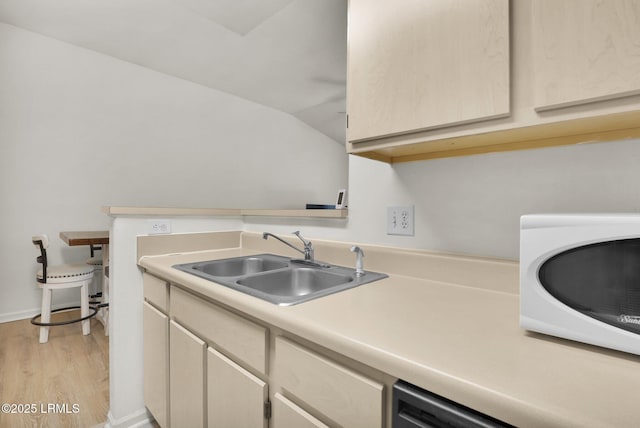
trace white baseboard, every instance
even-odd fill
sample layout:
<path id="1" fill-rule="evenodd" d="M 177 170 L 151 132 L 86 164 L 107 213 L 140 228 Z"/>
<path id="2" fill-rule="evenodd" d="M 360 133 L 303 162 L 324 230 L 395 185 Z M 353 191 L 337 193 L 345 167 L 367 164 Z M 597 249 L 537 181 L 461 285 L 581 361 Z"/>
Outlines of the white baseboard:
<path id="1" fill-rule="evenodd" d="M 27 319 L 29 319 L 37 315 L 41 312 L 40 308 L 33 309 L 20 311 L 0 314 L 0 323 L 4 323 L 9 322 Z M 80 302 L 75 301 L 73 302 L 68 302 L 60 304 L 53 305 L 52 309 L 54 310 L 59 309 L 64 307 L 75 306 L 79 306 Z"/>
<path id="2" fill-rule="evenodd" d="M 104 428 L 152 428 L 153 426 L 152 422 L 153 418 L 147 410 L 144 408 L 131 414 L 116 420 L 110 410 L 107 416 L 108 421 L 104 426 Z"/>

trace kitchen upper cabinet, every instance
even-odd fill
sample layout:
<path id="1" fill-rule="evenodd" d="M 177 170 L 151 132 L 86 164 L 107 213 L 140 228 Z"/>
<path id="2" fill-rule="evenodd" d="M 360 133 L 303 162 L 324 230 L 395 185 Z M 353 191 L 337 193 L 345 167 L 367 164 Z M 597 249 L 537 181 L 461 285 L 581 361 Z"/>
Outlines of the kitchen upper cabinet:
<path id="1" fill-rule="evenodd" d="M 640 93 L 640 1 L 636 0 L 534 0 L 532 14 L 532 28 L 535 92 L 535 108 L 539 111 L 622 97 Z"/>
<path id="2" fill-rule="evenodd" d="M 347 78 L 349 125 L 347 147 L 349 153 L 391 163 L 575 144 L 586 142 L 611 141 L 640 137 L 640 0 L 578 0 L 484 1 L 410 0 L 399 2 L 376 0 L 349 0 L 349 57 Z"/>
<path id="3" fill-rule="evenodd" d="M 405 0 L 401 2 L 382 0 L 349 0 L 348 67 L 347 89 L 348 93 L 348 141 L 354 142 L 506 116 L 510 114 L 509 69 L 509 15 L 508 0 Z"/>

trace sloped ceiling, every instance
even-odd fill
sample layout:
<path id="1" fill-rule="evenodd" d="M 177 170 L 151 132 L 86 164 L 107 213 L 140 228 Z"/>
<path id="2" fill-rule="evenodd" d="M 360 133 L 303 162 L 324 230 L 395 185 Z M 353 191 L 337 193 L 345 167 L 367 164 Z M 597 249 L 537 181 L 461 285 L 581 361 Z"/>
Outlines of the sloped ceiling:
<path id="1" fill-rule="evenodd" d="M 346 19 L 346 0 L 4 0 L 0 0 L 0 21 L 200 84 L 227 92 L 292 114 L 340 143 L 345 143 Z"/>

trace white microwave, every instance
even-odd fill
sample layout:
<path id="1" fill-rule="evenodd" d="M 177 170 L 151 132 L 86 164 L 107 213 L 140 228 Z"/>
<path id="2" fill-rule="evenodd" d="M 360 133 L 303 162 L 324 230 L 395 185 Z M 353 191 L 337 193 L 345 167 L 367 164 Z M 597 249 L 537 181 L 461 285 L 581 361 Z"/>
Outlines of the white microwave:
<path id="1" fill-rule="evenodd" d="M 525 329 L 640 355 L 640 214 L 549 214 L 522 216 L 520 224 L 520 325 Z"/>

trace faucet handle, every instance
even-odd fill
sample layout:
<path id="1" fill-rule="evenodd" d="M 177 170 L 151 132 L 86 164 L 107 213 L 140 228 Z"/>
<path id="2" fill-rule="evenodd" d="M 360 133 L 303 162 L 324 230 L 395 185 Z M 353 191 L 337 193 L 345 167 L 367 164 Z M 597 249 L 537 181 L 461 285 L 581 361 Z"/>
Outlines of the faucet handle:
<path id="1" fill-rule="evenodd" d="M 295 235 L 303 242 L 304 246 L 304 252 L 305 260 L 309 261 L 313 261 L 314 259 L 314 249 L 311 241 L 309 241 L 305 239 L 301 236 L 300 231 L 296 231 L 292 233 Z"/>
<path id="2" fill-rule="evenodd" d="M 301 236 L 300 231 L 293 231 L 295 232 L 291 232 L 295 235 L 303 242 L 305 246 L 311 244 L 311 242 L 307 240 L 306 240 Z"/>

